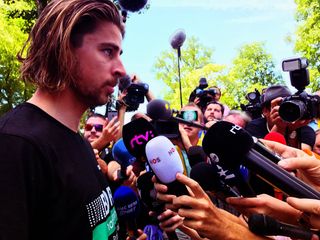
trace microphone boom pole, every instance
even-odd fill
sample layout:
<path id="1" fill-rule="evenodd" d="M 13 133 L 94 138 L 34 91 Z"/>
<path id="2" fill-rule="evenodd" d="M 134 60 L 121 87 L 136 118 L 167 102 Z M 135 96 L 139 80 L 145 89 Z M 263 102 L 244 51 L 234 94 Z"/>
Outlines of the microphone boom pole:
<path id="1" fill-rule="evenodd" d="M 181 53 L 181 49 L 179 46 L 177 50 L 178 58 L 178 79 L 179 83 L 180 99 L 180 103 L 182 109 L 183 106 L 182 97 L 182 93 L 181 78 L 180 63 Z"/>

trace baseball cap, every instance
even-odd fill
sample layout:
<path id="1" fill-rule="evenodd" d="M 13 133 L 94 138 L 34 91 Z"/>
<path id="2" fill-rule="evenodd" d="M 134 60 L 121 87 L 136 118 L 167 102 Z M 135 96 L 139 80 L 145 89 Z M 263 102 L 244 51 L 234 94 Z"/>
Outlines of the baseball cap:
<path id="1" fill-rule="evenodd" d="M 267 88 L 261 97 L 261 104 L 262 106 L 269 102 L 270 102 L 274 99 L 280 97 L 285 97 L 293 95 L 287 86 L 278 85 L 274 85 Z"/>

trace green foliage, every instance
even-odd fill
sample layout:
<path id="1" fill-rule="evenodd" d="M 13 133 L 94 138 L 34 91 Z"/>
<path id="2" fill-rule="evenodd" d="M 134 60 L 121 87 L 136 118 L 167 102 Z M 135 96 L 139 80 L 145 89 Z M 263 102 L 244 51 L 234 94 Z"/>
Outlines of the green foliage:
<path id="1" fill-rule="evenodd" d="M 320 0 L 295 0 L 296 4 L 297 4 L 296 17 L 298 24 L 296 35 L 295 50 L 300 53 L 309 60 L 310 66 L 310 80 L 311 82 L 309 88 L 311 88 L 313 92 L 320 89 Z"/>
<path id="2" fill-rule="evenodd" d="M 23 44 L 27 38 L 27 34 L 23 33 L 20 28 L 23 23 L 23 19 L 15 19 L 7 18 L 6 14 L 6 10 L 8 10 L 8 6 L 6 6 L 2 3 L 0 3 L 0 43 L 0 90 L 0 115 L 1 115 L 9 110 L 19 103 L 28 99 L 31 95 L 33 89 L 29 86 L 19 79 L 19 68 L 20 64 L 17 60 L 16 56 Z"/>
<path id="3" fill-rule="evenodd" d="M 256 42 L 254 43 L 246 44 L 239 48 L 237 56 L 234 59 L 229 73 L 220 80 L 224 83 L 224 87 L 222 90 L 223 95 L 221 101 L 227 104 L 231 108 L 235 108 L 239 107 L 240 103 L 246 103 L 245 97 L 248 92 L 252 92 L 256 87 L 261 92 L 262 89 L 268 86 L 276 84 L 284 84 L 280 74 L 275 74 L 275 66 L 272 60 L 272 56 L 265 51 L 263 43 Z"/>

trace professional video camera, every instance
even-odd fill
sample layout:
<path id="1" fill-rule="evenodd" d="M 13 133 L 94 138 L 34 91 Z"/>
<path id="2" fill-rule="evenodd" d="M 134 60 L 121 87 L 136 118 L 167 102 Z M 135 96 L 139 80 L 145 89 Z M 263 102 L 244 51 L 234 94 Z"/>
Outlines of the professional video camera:
<path id="1" fill-rule="evenodd" d="M 134 111 L 138 109 L 139 105 L 140 104 L 144 102 L 144 98 L 147 93 L 149 89 L 149 85 L 145 83 L 132 83 L 131 77 L 127 75 L 119 79 L 119 89 L 120 91 L 127 90 L 127 95 L 123 98 L 124 103 L 128 106 L 126 110 L 127 111 Z"/>
<path id="2" fill-rule="evenodd" d="M 320 117 L 320 97 L 316 95 L 309 95 L 304 91 L 305 87 L 309 85 L 310 81 L 309 82 L 308 60 L 305 58 L 294 58 L 282 61 L 282 67 L 283 71 L 289 71 L 290 77 L 291 85 L 298 90 L 295 94 L 284 98 L 280 105 L 279 112 L 280 117 L 284 120 L 288 122 L 292 122 L 296 121 L 300 119 L 311 119 L 315 118 Z"/>
<path id="3" fill-rule="evenodd" d="M 260 118 L 262 114 L 261 99 L 261 95 L 260 93 L 256 88 L 254 92 L 250 92 L 246 95 L 246 99 L 250 102 L 249 103 L 245 105 L 243 104 L 240 105 L 242 111 L 244 111 L 249 114 L 252 119 Z"/>
<path id="4" fill-rule="evenodd" d="M 213 100 L 214 100 L 216 94 L 218 94 L 217 90 L 213 88 L 208 89 L 204 89 L 208 87 L 208 86 L 206 78 L 201 78 L 200 77 L 199 84 L 193 91 L 190 95 L 189 100 L 189 102 L 193 102 L 197 96 L 200 100 L 198 104 L 200 108 L 202 108 L 206 107 L 207 103 Z"/>

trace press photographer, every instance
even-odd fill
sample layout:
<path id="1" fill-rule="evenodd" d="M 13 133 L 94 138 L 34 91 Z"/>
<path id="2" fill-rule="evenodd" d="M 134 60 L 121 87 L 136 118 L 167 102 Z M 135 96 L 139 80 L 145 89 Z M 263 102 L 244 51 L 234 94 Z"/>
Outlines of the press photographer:
<path id="1" fill-rule="evenodd" d="M 121 104 L 122 104 L 126 106 L 126 111 L 133 111 L 137 110 L 140 104 L 145 102 L 144 101 L 144 100 L 145 95 L 148 101 L 153 98 L 150 92 L 149 91 L 149 85 L 145 83 L 140 82 L 136 76 L 135 74 L 132 78 L 128 75 L 125 76 L 120 78 L 119 81 L 119 91 L 123 94 L 124 94 L 123 98 L 117 101 L 117 108 L 118 110 Z"/>
<path id="2" fill-rule="evenodd" d="M 254 92 L 249 92 L 246 96 L 247 101 L 248 99 L 248 104 L 245 105 L 243 104 L 240 105 L 242 111 L 244 111 L 248 114 L 249 114 L 252 119 L 260 118 L 262 114 L 261 99 L 261 95 L 260 93 L 256 88 Z"/>
<path id="3" fill-rule="evenodd" d="M 294 122 L 298 120 L 311 120 L 315 118 L 319 118 L 320 114 L 320 97 L 317 95 L 310 95 L 305 92 L 305 87 L 309 85 L 310 81 L 309 79 L 308 62 L 307 58 L 294 58 L 282 61 L 282 67 L 283 71 L 289 72 L 291 84 L 294 87 L 298 90 L 296 93 L 283 99 L 279 109 L 279 114 L 282 119 L 288 122 Z"/>

